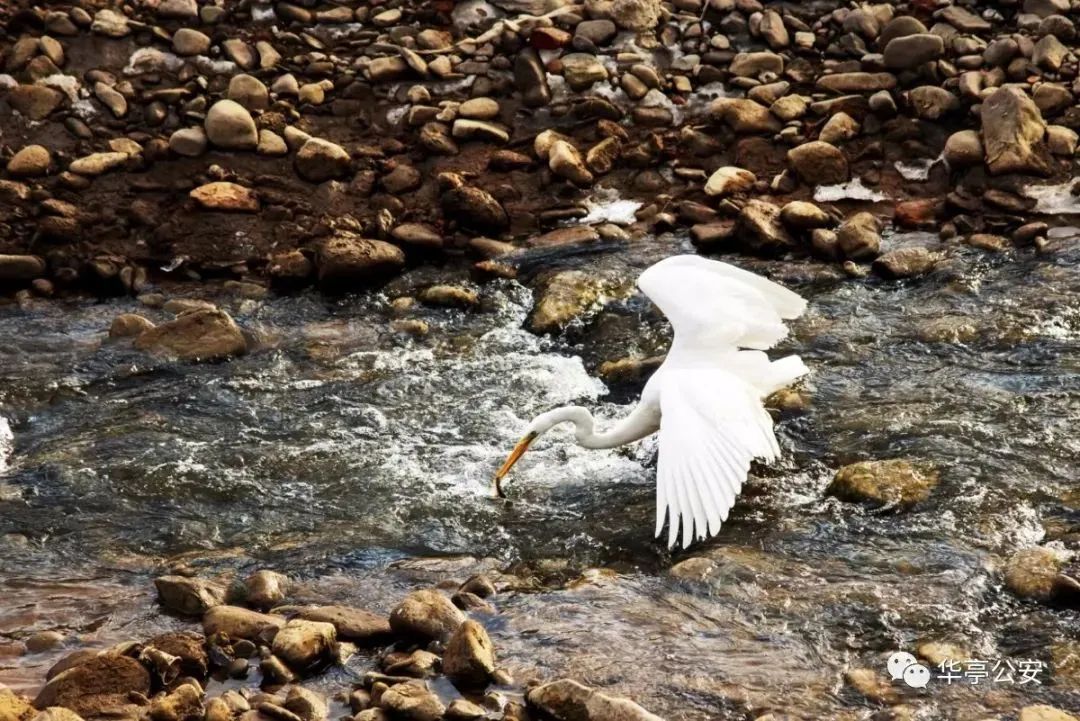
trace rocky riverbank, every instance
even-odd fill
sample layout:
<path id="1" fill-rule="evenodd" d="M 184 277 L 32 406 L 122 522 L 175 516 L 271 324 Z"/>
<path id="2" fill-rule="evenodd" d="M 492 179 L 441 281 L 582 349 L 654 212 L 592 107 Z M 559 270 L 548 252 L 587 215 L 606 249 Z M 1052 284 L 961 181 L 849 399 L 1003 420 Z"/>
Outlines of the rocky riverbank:
<path id="1" fill-rule="evenodd" d="M 0 184 L 0 284 L 22 298 L 80 289 L 99 294 L 139 294 L 166 280 L 231 280 L 288 290 L 315 283 L 328 290 L 363 290 L 420 263 L 469 263 L 476 280 L 515 275 L 530 252 L 580 248 L 673 230 L 688 232 L 702 252 L 813 255 L 857 277 L 871 270 L 889 278 L 923 275 L 963 243 L 990 252 L 1051 244 L 1030 183 L 1070 178 L 1077 143 L 1075 26 L 1068 0 L 983 3 L 918 2 L 850 7 L 828 2 L 764 4 L 755 0 L 495 1 L 333 4 L 140 0 L 135 2 L 7 3 L 2 11 L 7 40 L 0 67 L 0 156 L 6 169 Z M 882 251 L 881 231 L 888 228 L 934 230 L 941 243 Z M 613 196 L 629 203 L 616 214 L 604 206 Z M 552 280 L 543 273 L 529 281 L 543 290 Z M 877 201 L 868 213 L 851 202 Z M 549 331 L 564 318 L 537 324 Z"/>

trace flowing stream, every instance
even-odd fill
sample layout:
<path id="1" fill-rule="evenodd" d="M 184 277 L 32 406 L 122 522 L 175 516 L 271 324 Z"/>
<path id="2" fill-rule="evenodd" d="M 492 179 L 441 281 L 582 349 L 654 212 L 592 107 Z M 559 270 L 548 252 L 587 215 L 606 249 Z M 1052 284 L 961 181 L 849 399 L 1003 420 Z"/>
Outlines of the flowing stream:
<path id="1" fill-rule="evenodd" d="M 932 639 L 960 644 L 976 658 L 1057 660 L 1080 649 L 1078 610 L 1018 600 L 1002 588 L 997 568 L 1016 549 L 1047 541 L 1069 553 L 1080 526 L 1080 241 L 1060 231 L 1049 254 L 993 255 L 958 247 L 932 275 L 909 283 L 846 279 L 814 261 L 735 261 L 790 284 L 810 299 L 810 308 L 780 352 L 799 352 L 812 369 L 809 410 L 779 423 L 784 461 L 754 473 L 719 537 L 672 555 L 652 539 L 655 443 L 612 451 L 582 451 L 563 428 L 538 441 L 509 479 L 510 504 L 491 499 L 490 477 L 533 414 L 570 402 L 591 406 L 603 420 L 626 413 L 636 388 L 607 388 L 591 371 L 599 360 L 662 353 L 669 331 L 640 295 L 618 300 L 557 338 L 540 338 L 523 329 L 532 294 L 513 280 L 484 284 L 480 310 L 417 309 L 432 331 L 418 340 L 392 332 L 389 300 L 411 281 L 407 277 L 378 294 L 332 299 L 310 294 L 257 301 L 212 295 L 258 342 L 255 352 L 229 363 L 179 364 L 153 359 L 105 336 L 112 317 L 131 310 L 166 319 L 132 300 L 68 301 L 0 309 L 0 557 L 0 644 L 49 628 L 69 636 L 65 649 L 0 659 L 0 682 L 31 691 L 61 653 L 187 626 L 155 609 L 151 579 L 182 559 L 210 577 L 271 566 L 301 581 L 300 597 L 388 609 L 405 590 L 486 569 L 505 571 L 519 590 L 500 594 L 489 627 L 502 664 L 520 680 L 566 675 L 624 693 L 669 719 L 743 719 L 774 710 L 814 718 L 867 718 L 874 706 L 843 683 L 846 669 L 865 666 L 883 672 L 889 652 Z M 1048 669 L 1037 683 L 944 684 L 899 692 L 926 718 L 979 719 L 1035 700 L 1080 709 L 1080 659 L 1070 686 Z M 909 511 L 869 510 L 824 494 L 836 468 L 850 461 L 902 457 L 936 464 L 942 480 L 929 499 Z M 679 240 L 665 237 L 557 262 L 630 279 L 653 260 L 681 249 Z M 712 562 L 705 580 L 675 577 L 667 569 L 693 556 Z M 889 237 L 892 245 L 937 243 L 930 235 Z M 349 680 L 341 671 L 322 680 L 330 691 Z"/>

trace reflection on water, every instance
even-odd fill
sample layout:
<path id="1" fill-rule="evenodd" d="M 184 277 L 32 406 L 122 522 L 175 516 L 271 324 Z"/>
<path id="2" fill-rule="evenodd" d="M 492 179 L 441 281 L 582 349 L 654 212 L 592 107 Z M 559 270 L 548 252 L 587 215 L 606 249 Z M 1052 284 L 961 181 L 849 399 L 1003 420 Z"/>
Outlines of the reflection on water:
<path id="1" fill-rule="evenodd" d="M 10 467 L 0 470 L 1 583 L 12 592 L 0 613 L 0 639 L 54 626 L 93 646 L 183 623 L 154 613 L 148 579 L 181 553 L 208 575 L 270 565 L 301 579 L 304 597 L 388 609 L 407 587 L 468 575 L 478 565 L 508 571 L 502 583 L 531 592 L 501 594 L 491 631 L 504 663 L 521 679 L 566 674 L 628 693 L 670 719 L 741 718 L 771 709 L 827 718 L 865 703 L 841 682 L 844 669 L 858 665 L 883 669 L 888 652 L 927 640 L 949 640 L 984 658 L 1047 656 L 1053 644 L 1080 634 L 1076 611 L 1023 604 L 1000 590 L 994 566 L 1014 549 L 1072 533 L 1080 522 L 1075 485 L 1080 455 L 1080 349 L 1080 250 L 1067 238 L 1056 256 L 1007 258 L 962 248 L 922 282 L 812 281 L 812 263 L 738 262 L 795 284 L 813 300 L 783 352 L 799 352 L 813 369 L 810 411 L 778 428 L 786 458 L 775 467 L 758 469 L 718 537 L 672 559 L 651 540 L 655 443 L 610 452 L 579 450 L 566 429 L 546 435 L 515 469 L 509 505 L 490 498 L 490 476 L 531 415 L 570 401 L 591 406 L 603 420 L 626 413 L 626 393 L 611 396 L 581 360 L 625 357 L 628 336 L 642 353 L 666 333 L 662 320 L 637 297 L 619 303 L 558 339 L 541 339 L 521 329 L 531 298 L 524 288 L 506 280 L 484 286 L 481 311 L 417 310 L 433 331 L 419 340 L 392 334 L 387 297 L 329 300 L 312 295 L 260 302 L 219 299 L 262 346 L 230 364 L 180 365 L 151 360 L 103 337 L 112 317 L 137 305 L 127 300 L 0 309 L 0 411 L 14 431 Z M 823 495 L 835 467 L 856 460 L 891 457 L 930 460 L 941 469 L 942 481 L 928 502 L 901 514 L 868 511 Z M 935 689 L 910 701 L 973 719 L 1035 697 L 1068 708 L 1069 685 L 1037 688 Z M 664 240 L 629 252 L 574 259 L 586 269 L 631 273 L 674 248 Z M 32 686 L 56 654 L 0 659 L 0 681 Z M 667 567 L 690 556 L 705 556 L 703 578 L 672 578 Z M 482 560 L 439 561 L 432 570 L 399 559 L 456 554 Z M 889 238 L 897 246 L 932 242 L 915 235 Z M 0 423 L 0 465 L 7 436 Z"/>

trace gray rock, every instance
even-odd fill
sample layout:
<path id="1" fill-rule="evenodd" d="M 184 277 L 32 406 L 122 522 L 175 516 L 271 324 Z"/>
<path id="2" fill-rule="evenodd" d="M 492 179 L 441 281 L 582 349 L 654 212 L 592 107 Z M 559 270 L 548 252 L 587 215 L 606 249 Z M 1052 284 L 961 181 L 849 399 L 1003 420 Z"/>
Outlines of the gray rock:
<path id="1" fill-rule="evenodd" d="M 884 49 L 884 62 L 887 67 L 901 70 L 915 68 L 925 63 L 943 57 L 945 48 L 943 39 L 938 35 L 930 33 L 920 33 L 893 38 Z"/>
<path id="2" fill-rule="evenodd" d="M 245 150 L 255 149 L 258 144 L 258 131 L 255 123 L 248 110 L 233 100 L 224 99 L 219 101 L 212 106 L 207 114 L 204 125 L 207 137 L 214 145 L 224 149 Z"/>

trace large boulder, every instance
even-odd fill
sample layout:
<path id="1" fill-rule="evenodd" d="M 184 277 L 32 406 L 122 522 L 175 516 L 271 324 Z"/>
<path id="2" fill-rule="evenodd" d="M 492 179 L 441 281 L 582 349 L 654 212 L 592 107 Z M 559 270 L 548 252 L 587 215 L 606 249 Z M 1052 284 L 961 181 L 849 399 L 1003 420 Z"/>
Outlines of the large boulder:
<path id="1" fill-rule="evenodd" d="M 434 640 L 441 640 L 451 635 L 465 620 L 464 614 L 444 595 L 433 589 L 422 589 L 408 594 L 392 611 L 389 618 L 390 627 L 397 634 L 409 637 Z"/>
<path id="2" fill-rule="evenodd" d="M 316 261 L 319 283 L 328 288 L 348 288 L 382 281 L 397 274 L 405 264 L 405 256 L 400 248 L 384 241 L 364 238 L 349 231 L 339 231 L 319 245 Z"/>
<path id="3" fill-rule="evenodd" d="M 103 654 L 89 659 L 53 677 L 40 691 L 34 701 L 34 706 L 41 709 L 53 706 L 62 706 L 79 713 L 101 709 L 127 706 L 129 694 L 136 693 L 146 695 L 150 693 L 151 676 L 143 665 L 131 657 L 115 654 Z"/>
<path id="4" fill-rule="evenodd" d="M 819 140 L 806 143 L 789 150 L 787 156 L 789 163 L 802 180 L 811 186 L 836 184 L 846 182 L 850 176 L 848 162 L 842 151 L 829 143 Z"/>
<path id="5" fill-rule="evenodd" d="M 463 688 L 472 688 L 483 687 L 495 669 L 494 649 L 486 631 L 483 626 L 473 620 L 467 620 L 456 629 L 448 641 L 443 658 L 443 671 L 454 683 Z"/>
<path id="6" fill-rule="evenodd" d="M 221 359 L 244 354 L 247 349 L 247 342 L 241 330 L 226 312 L 217 308 L 197 310 L 181 314 L 174 320 L 146 330 L 135 338 L 135 348 L 157 354 L 187 360 L 203 361 Z"/>
<path id="7" fill-rule="evenodd" d="M 526 695 L 528 705 L 559 721 L 662 721 L 661 717 L 654 715 L 629 699 L 606 694 L 590 688 L 570 679 L 561 679 L 532 688 Z"/>
<path id="8" fill-rule="evenodd" d="M 1049 152 L 1044 143 L 1046 125 L 1037 106 L 1022 90 L 1013 86 L 1002 86 L 983 102 L 981 111 L 982 133 L 986 164 L 991 174 L 1020 173 L 1047 175 L 1051 169 Z"/>

